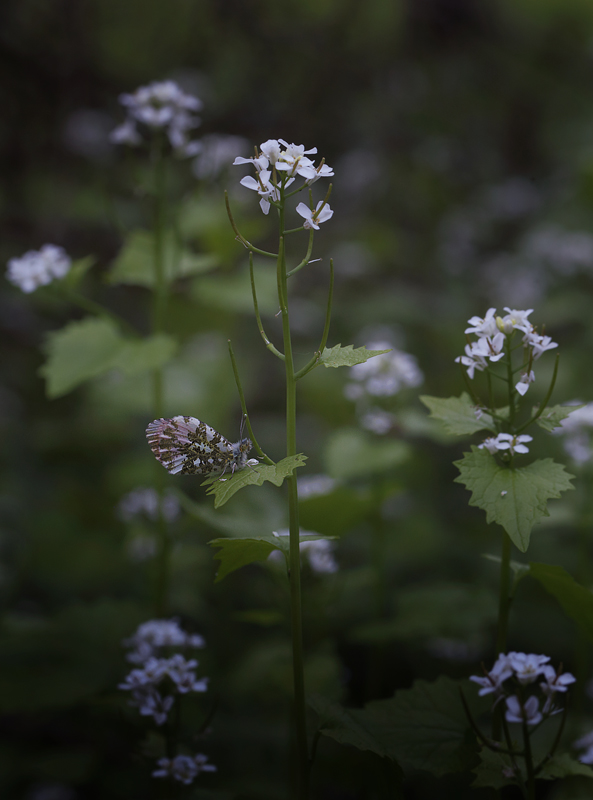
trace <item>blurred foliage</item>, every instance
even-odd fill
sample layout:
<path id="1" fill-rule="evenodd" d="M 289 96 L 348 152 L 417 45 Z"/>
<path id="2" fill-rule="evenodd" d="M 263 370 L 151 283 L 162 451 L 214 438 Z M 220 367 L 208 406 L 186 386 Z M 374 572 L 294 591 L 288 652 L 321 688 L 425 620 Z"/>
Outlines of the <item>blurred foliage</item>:
<path id="1" fill-rule="evenodd" d="M 307 691 L 321 695 L 333 721 L 320 740 L 313 774 L 314 798 L 365 799 L 392 797 L 401 775 L 379 749 L 355 750 L 337 713 L 361 720 L 381 698 L 401 708 L 418 688 L 462 680 L 492 661 L 497 568 L 501 529 L 469 505 L 452 463 L 470 448 L 469 429 L 461 443 L 436 429 L 416 394 L 457 398 L 465 387 L 453 359 L 463 351 L 466 319 L 491 307 L 536 308 L 532 318 L 560 343 L 561 364 L 553 402 L 586 401 L 592 393 L 593 171 L 593 5 L 587 0 L 355 0 L 52 0 L 5 0 L 0 9 L 0 230 L 1 262 L 52 241 L 78 261 L 71 285 L 147 335 L 151 327 L 150 172 L 141 155 L 110 146 L 107 133 L 124 119 L 117 95 L 169 76 L 204 100 L 202 134 L 243 137 L 245 155 L 271 136 L 315 147 L 335 170 L 331 220 L 316 238 L 314 256 L 323 259 L 295 275 L 292 309 L 298 367 L 318 348 L 325 314 L 329 256 L 335 264 L 334 314 L 328 347 L 387 340 L 417 357 L 425 384 L 396 398 L 395 426 L 384 438 L 360 429 L 353 402 L 343 395 L 348 370 L 316 369 L 300 382 L 299 449 L 309 457 L 303 475 L 330 474 L 336 481 L 327 493 L 301 497 L 301 525 L 324 536 L 337 536 L 338 572 L 321 576 L 303 562 Z M 173 337 L 182 343 L 165 370 L 165 415 L 194 414 L 235 440 L 241 413 L 226 348 L 232 338 L 257 440 L 275 461 L 284 456 L 282 371 L 262 345 L 252 314 L 246 252 L 235 240 L 223 207 L 225 188 L 242 235 L 263 248 L 273 247 L 270 222 L 238 183 L 244 171 L 224 168 L 197 182 L 198 163 L 178 161 L 168 175 L 174 225 L 166 253 L 182 254 L 167 315 L 167 336 L 140 344 L 109 332 L 111 322 L 83 319 L 83 312 L 50 290 L 26 296 L 4 281 L 0 297 L 0 431 L 4 456 L 0 478 L 0 795 L 8 800 L 92 800 L 173 797 L 149 772 L 159 752 L 147 723 L 116 689 L 128 669 L 120 641 L 154 613 L 155 561 L 139 546 L 154 539 L 154 523 L 124 522 L 115 510 L 125 492 L 154 482 L 155 466 L 143 434 L 152 413 L 150 375 L 125 368 L 124 348 L 148 370 L 171 354 Z M 197 731 L 218 698 L 210 732 L 195 743 L 219 767 L 188 798 L 253 800 L 286 797 L 291 683 L 288 595 L 281 567 L 273 562 L 250 563 L 215 584 L 217 564 L 207 543 L 218 536 L 263 538 L 287 526 L 281 488 L 247 486 L 217 512 L 193 476 L 167 480 L 184 495 L 185 514 L 173 523 L 171 612 L 207 639 L 199 664 L 212 683 L 204 704 L 189 708 L 186 724 Z M 569 465 L 577 491 L 549 505 L 550 516 L 533 528 L 528 554 L 533 580 L 520 580 L 509 633 L 513 649 L 546 653 L 586 681 L 591 677 L 591 651 L 575 649 L 576 626 L 590 628 L 591 544 L 590 470 Z M 471 787 L 472 775 L 432 776 L 415 760 L 404 781 L 404 797 L 491 798 L 492 789 Z M 277 342 L 281 331 L 269 262 L 256 262 L 260 309 L 268 335 Z M 589 797 L 590 787 L 579 778 L 541 788 L 542 798 Z M 591 725 L 593 710 L 583 688 L 575 690 L 573 739 Z M 541 431 L 533 455 L 565 460 L 560 439 Z M 529 397 L 536 405 L 544 396 L 553 367 L 543 359 Z M 82 357 L 69 349 L 68 331 L 85 325 L 90 339 Z M 456 739 L 462 758 L 475 756 Z"/>

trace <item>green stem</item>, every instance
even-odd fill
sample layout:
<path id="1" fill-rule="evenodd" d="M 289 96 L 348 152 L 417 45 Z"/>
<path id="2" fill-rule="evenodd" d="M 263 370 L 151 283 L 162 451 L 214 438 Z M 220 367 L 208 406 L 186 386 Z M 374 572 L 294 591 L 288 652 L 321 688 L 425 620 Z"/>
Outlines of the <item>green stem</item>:
<path id="1" fill-rule="evenodd" d="M 293 663 L 295 735 L 298 764 L 299 785 L 294 794 L 302 800 L 308 800 L 309 769 L 308 746 L 307 740 L 304 671 L 300 560 L 300 532 L 298 508 L 298 493 L 296 476 L 292 475 L 287 479 L 289 507 L 289 529 L 290 533 L 289 550 L 290 603 Z M 287 458 L 296 454 L 296 387 L 289 316 L 285 252 L 283 238 L 281 236 L 277 264 L 278 297 L 281 311 L 285 362 L 286 388 L 286 442 Z M 279 210 L 280 230 L 284 230 L 284 207 Z"/>
<path id="2" fill-rule="evenodd" d="M 234 220 L 231 210 L 227 192 L 225 190 L 225 202 L 228 216 L 232 227 L 236 235 L 236 239 L 242 243 L 246 248 L 255 253 L 276 259 L 279 258 L 279 254 L 277 254 L 262 250 L 256 247 L 243 237 L 239 231 Z"/>
<path id="3" fill-rule="evenodd" d="M 511 602 L 510 591 L 511 582 L 510 573 L 511 539 L 505 531 L 503 535 L 500 572 L 499 593 L 499 603 L 498 626 L 495 657 L 497 658 L 501 653 L 505 653 L 507 649 L 508 627 L 510 607 Z M 495 714 L 493 718 L 493 729 L 492 738 L 496 740 L 500 740 L 500 714 Z"/>
<path id="4" fill-rule="evenodd" d="M 552 379 L 547 393 L 540 405 L 537 411 L 532 418 L 518 429 L 516 433 L 518 434 L 538 419 L 545 409 L 549 401 L 556 383 L 559 364 L 559 356 L 557 353 L 556 357 Z"/>
<path id="5" fill-rule="evenodd" d="M 525 764 L 527 776 L 527 794 L 528 800 L 535 800 L 535 779 L 533 759 L 530 738 L 527 722 L 524 718 L 522 724 L 525 757 Z"/>
<path id="6" fill-rule="evenodd" d="M 259 311 L 256 290 L 253 263 L 253 254 L 250 250 L 249 257 L 250 279 L 251 280 L 252 296 L 257 325 L 258 329 L 267 349 L 268 349 L 281 360 L 284 360 L 284 356 L 273 344 L 268 337 L 264 330 Z"/>
<path id="7" fill-rule="evenodd" d="M 154 187 L 154 216 L 153 235 L 154 281 L 152 333 L 157 334 L 164 332 L 168 296 L 168 289 L 164 258 L 164 242 L 166 226 L 166 187 L 165 160 L 163 152 L 163 143 L 160 137 L 155 137 L 152 152 Z M 155 610 L 157 617 L 165 616 L 167 612 L 170 574 L 171 541 L 163 513 L 163 504 L 165 488 L 165 474 L 157 463 L 157 473 L 155 486 L 159 499 L 157 524 L 158 552 L 156 563 Z M 163 370 L 160 366 L 153 371 L 153 410 L 155 418 L 162 418 L 164 411 L 164 379 Z"/>
<path id="8" fill-rule="evenodd" d="M 332 305 L 333 299 L 334 273 L 333 260 L 330 258 L 330 282 L 328 294 L 328 298 L 324 328 L 320 344 L 318 349 L 310 361 L 295 374 L 295 380 L 299 380 L 306 374 L 318 365 L 320 357 L 324 350 L 328 339 L 331 320 Z"/>
<path id="9" fill-rule="evenodd" d="M 513 383 L 512 356 L 510 336 L 506 336 L 505 347 L 507 354 L 507 379 L 508 387 L 509 409 L 509 423 L 513 432 L 513 428 L 515 416 L 515 406 L 514 397 L 515 391 Z"/>

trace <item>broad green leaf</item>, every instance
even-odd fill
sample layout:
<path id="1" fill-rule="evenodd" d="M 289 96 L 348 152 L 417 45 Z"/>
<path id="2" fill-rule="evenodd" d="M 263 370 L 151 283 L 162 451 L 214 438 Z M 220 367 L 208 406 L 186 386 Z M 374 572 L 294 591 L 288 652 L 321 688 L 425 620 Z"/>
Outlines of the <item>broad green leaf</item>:
<path id="1" fill-rule="evenodd" d="M 284 525 L 284 514 L 275 512 L 269 513 L 257 513 L 256 509 L 249 508 L 250 513 L 246 514 L 244 508 L 240 508 L 238 512 L 226 514 L 213 508 L 211 502 L 197 503 L 191 499 L 184 493 L 178 490 L 176 493 L 184 510 L 193 517 L 198 519 L 216 531 L 230 537 L 242 537 L 246 538 L 258 536 L 262 530 L 270 530 Z"/>
<path id="2" fill-rule="evenodd" d="M 403 442 L 395 440 L 380 440 L 359 429 L 353 428 L 347 428 L 336 431 L 331 437 L 326 449 L 325 458 L 328 474 L 333 477 L 343 479 L 357 478 L 385 472 L 405 462 L 411 453 L 408 445 Z"/>
<path id="3" fill-rule="evenodd" d="M 514 596 L 515 592 L 520 581 L 525 577 L 530 574 L 530 566 L 526 564 L 514 560 L 510 560 L 510 567 L 513 574 L 513 581 L 511 591 L 511 596 Z M 502 561 L 501 557 L 491 554 L 482 554 L 483 557 L 500 565 Z"/>
<path id="4" fill-rule="evenodd" d="M 419 398 L 424 405 L 429 409 L 431 417 L 441 420 L 449 433 L 457 435 L 466 435 L 485 430 L 496 432 L 494 421 L 490 415 L 483 412 L 479 420 L 476 416 L 476 407 L 469 395 L 465 392 L 459 397 L 442 398 L 424 395 Z"/>
<path id="5" fill-rule="evenodd" d="M 571 776 L 581 776 L 589 778 L 593 778 L 593 769 L 588 765 L 582 763 L 566 753 L 555 755 L 546 763 L 537 777 L 546 780 L 552 780 L 564 778 Z"/>
<path id="6" fill-rule="evenodd" d="M 289 537 L 273 533 L 265 536 L 238 538 L 219 538 L 209 541 L 210 546 L 221 548 L 213 557 L 222 561 L 216 579 L 216 583 L 233 571 L 255 561 L 265 561 L 273 550 L 278 550 L 288 557 L 289 549 Z M 320 535 L 302 534 L 299 542 L 329 538 Z"/>
<path id="7" fill-rule="evenodd" d="M 404 770 L 424 770 L 438 776 L 471 768 L 477 762 L 477 745 L 464 712 L 459 693 L 462 686 L 468 689 L 467 703 L 475 717 L 485 706 L 468 681 L 458 682 L 443 676 L 434 682 L 416 681 L 411 689 L 398 691 L 393 698 L 371 702 L 363 709 L 345 709 L 321 704 L 315 700 L 321 719 L 321 733 L 344 743 L 372 751 L 397 761 Z"/>
<path id="8" fill-rule="evenodd" d="M 530 563 L 530 575 L 541 583 L 546 590 L 558 600 L 565 613 L 577 623 L 588 637 L 593 641 L 593 592 L 576 582 L 562 567 L 558 566 L 539 563 Z"/>
<path id="9" fill-rule="evenodd" d="M 60 330 L 48 335 L 44 348 L 47 354 L 47 360 L 38 372 L 46 379 L 46 388 L 47 396 L 52 399 L 62 396 L 85 381 L 103 373 L 110 369 L 122 350 L 122 339 L 116 324 L 107 319 L 87 318 L 83 320 L 70 323 Z"/>
<path id="10" fill-rule="evenodd" d="M 371 358 L 391 351 L 390 349 L 382 350 L 367 350 L 365 346 L 354 349 L 353 345 L 349 345 L 342 347 L 340 343 L 331 348 L 325 348 L 321 354 L 319 362 L 327 368 L 335 368 L 343 366 L 353 366 L 367 361 Z"/>
<path id="11" fill-rule="evenodd" d="M 163 334 L 157 334 L 141 340 L 134 340 L 122 341 L 121 351 L 112 364 L 113 367 L 119 369 L 127 375 L 136 375 L 163 366 L 173 357 L 177 349 L 177 342 L 173 337 Z"/>
<path id="12" fill-rule="evenodd" d="M 48 335 L 45 348 L 48 356 L 45 364 L 40 368 L 40 372 L 47 380 L 47 396 L 52 399 L 64 395 L 85 381 L 113 369 L 118 369 L 127 375 L 137 375 L 165 364 L 174 354 L 177 344 L 171 336 L 157 335 L 141 339 L 127 339 L 122 336 L 116 323 L 108 319 L 88 318 L 79 322 L 70 323 L 61 330 Z"/>
<path id="13" fill-rule="evenodd" d="M 211 540 L 209 544 L 220 549 L 213 557 L 220 561 L 220 565 L 214 582 L 219 582 L 230 573 L 244 566 L 257 561 L 265 561 L 273 550 L 280 549 L 272 536 L 253 538 L 222 538 Z"/>
<path id="14" fill-rule="evenodd" d="M 264 481 L 268 481 L 277 486 L 281 485 L 286 477 L 290 476 L 296 468 L 303 466 L 307 456 L 300 454 L 283 459 L 275 465 L 260 464 L 255 466 L 245 468 L 228 477 L 209 477 L 200 485 L 210 485 L 206 493 L 215 497 L 214 507 L 218 508 L 225 503 L 238 491 L 248 485 L 262 485 Z"/>
<path id="15" fill-rule="evenodd" d="M 497 522 L 506 530 L 514 544 L 523 552 L 527 551 L 531 531 L 536 522 L 544 516 L 549 516 L 547 501 L 551 498 L 558 498 L 562 491 L 574 488 L 570 483 L 571 475 L 565 472 L 564 467 L 550 459 L 537 460 L 526 467 L 512 469 L 501 466 L 487 450 L 472 446 L 470 453 L 464 454 L 464 458 L 454 463 L 461 473 L 454 481 L 465 485 L 472 494 L 469 504 L 486 510 L 488 523 Z"/>
<path id="16" fill-rule="evenodd" d="M 551 432 L 560 427 L 562 420 L 567 418 L 573 411 L 583 408 L 584 404 L 568 406 L 557 405 L 545 408 L 536 421 L 539 426 L 545 430 Z M 537 407 L 533 407 L 534 415 L 537 411 Z"/>
<path id="17" fill-rule="evenodd" d="M 73 261 L 70 269 L 63 280 L 66 285 L 71 288 L 78 286 L 78 285 L 86 273 L 97 263 L 97 257 L 90 255 Z"/>
<path id="18" fill-rule="evenodd" d="M 155 284 L 154 252 L 155 248 L 153 233 L 147 231 L 137 230 L 130 233 L 112 266 L 108 281 L 113 284 L 132 284 L 152 288 Z M 209 255 L 196 254 L 177 245 L 173 236 L 169 234 L 163 241 L 163 256 L 166 280 L 169 281 L 209 271 L 217 266 L 217 259 Z"/>
<path id="19" fill-rule="evenodd" d="M 505 786 L 511 785 L 516 782 L 509 776 L 512 769 L 512 763 L 509 755 L 493 751 L 488 748 L 484 747 L 479 751 L 480 763 L 472 770 L 476 777 L 472 785 L 474 787 L 491 787 L 495 789 L 500 789 Z"/>

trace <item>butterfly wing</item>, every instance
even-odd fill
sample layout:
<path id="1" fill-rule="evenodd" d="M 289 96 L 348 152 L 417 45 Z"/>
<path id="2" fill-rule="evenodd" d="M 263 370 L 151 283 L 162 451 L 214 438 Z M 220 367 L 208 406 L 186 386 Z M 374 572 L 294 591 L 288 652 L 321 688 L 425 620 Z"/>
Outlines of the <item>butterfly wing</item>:
<path id="1" fill-rule="evenodd" d="M 194 417 L 184 416 L 176 416 L 169 419 L 156 419 L 148 425 L 146 431 L 147 440 L 157 460 L 172 474 L 199 474 L 208 475 L 221 473 L 233 462 L 233 446 L 228 440 L 210 426 Z"/>

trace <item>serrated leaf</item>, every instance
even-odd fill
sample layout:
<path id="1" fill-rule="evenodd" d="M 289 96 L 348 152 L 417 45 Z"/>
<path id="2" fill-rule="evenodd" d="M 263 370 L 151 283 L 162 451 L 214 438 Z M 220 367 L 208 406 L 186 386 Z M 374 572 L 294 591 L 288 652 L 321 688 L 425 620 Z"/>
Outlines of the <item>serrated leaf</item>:
<path id="1" fill-rule="evenodd" d="M 150 231 L 136 230 L 128 234 L 123 246 L 113 263 L 108 279 L 109 284 L 132 284 L 152 288 L 155 284 L 154 252 L 155 254 L 154 236 Z M 170 233 L 163 240 L 163 257 L 165 277 L 167 281 L 198 274 L 209 271 L 218 265 L 215 256 L 194 253 L 178 245 Z"/>
<path id="2" fill-rule="evenodd" d="M 220 548 L 213 558 L 220 560 L 221 564 L 215 582 L 219 581 L 231 572 L 255 561 L 265 561 L 273 550 L 278 550 L 288 557 L 290 544 L 289 536 L 280 536 L 275 534 L 254 537 L 218 538 L 207 542 L 211 546 Z M 306 534 L 299 537 L 299 542 L 328 538 L 323 536 Z"/>
<path id="3" fill-rule="evenodd" d="M 397 761 L 404 769 L 424 770 L 438 776 L 471 768 L 477 761 L 477 745 L 464 712 L 459 693 L 460 685 L 468 686 L 468 682 L 460 683 L 442 675 L 436 682 L 416 681 L 411 689 L 398 691 L 393 698 L 371 702 L 363 709 L 342 709 L 333 705 L 322 705 L 315 701 L 321 717 L 321 733 L 344 743 L 351 744 L 360 749 L 367 749 Z M 476 717 L 485 704 L 473 693 L 468 696 L 468 704 Z"/>
<path id="4" fill-rule="evenodd" d="M 177 341 L 172 337 L 165 334 L 156 334 L 141 340 L 132 340 L 122 341 L 122 346 L 120 352 L 114 360 L 112 367 L 119 369 L 127 375 L 136 375 L 163 366 L 173 357 L 177 349 Z"/>
<path id="5" fill-rule="evenodd" d="M 48 335 L 44 348 L 47 354 L 47 359 L 38 372 L 46 379 L 46 392 L 48 397 L 52 399 L 62 396 L 85 381 L 109 370 L 122 350 L 122 338 L 115 323 L 105 319 L 87 318 L 83 320 L 70 323 L 60 330 Z"/>
<path id="6" fill-rule="evenodd" d="M 547 762 L 536 777 L 546 780 L 552 780 L 559 779 L 571 776 L 581 776 L 589 778 L 593 778 L 593 769 L 588 765 L 582 763 L 571 756 L 567 753 L 563 753 L 554 756 Z"/>
<path id="7" fill-rule="evenodd" d="M 574 477 L 566 472 L 563 466 L 550 459 L 538 460 L 527 466 L 513 469 L 501 466 L 487 450 L 472 446 L 470 453 L 464 454 L 464 458 L 453 463 L 461 473 L 454 481 L 464 485 L 472 493 L 469 504 L 486 510 L 488 523 L 495 522 L 501 525 L 521 552 L 527 551 L 531 531 L 536 522 L 544 516 L 549 516 L 547 500 L 560 497 L 561 492 L 574 488 L 569 481 Z"/>
<path id="8" fill-rule="evenodd" d="M 512 777 L 507 777 L 503 771 L 513 770 L 513 766 L 510 756 L 503 753 L 493 751 L 485 747 L 479 752 L 480 760 L 480 764 L 472 770 L 476 777 L 471 787 L 488 787 L 499 789 L 505 786 L 511 785 L 515 782 Z"/>
<path id="9" fill-rule="evenodd" d="M 324 349 L 319 359 L 319 363 L 324 365 L 327 368 L 337 368 L 343 366 L 352 366 L 363 363 L 375 356 L 390 352 L 390 349 L 382 350 L 367 350 L 365 346 L 354 349 L 354 345 L 349 345 L 342 347 L 340 343 L 333 347 Z"/>
<path id="10" fill-rule="evenodd" d="M 457 435 L 467 435 L 486 430 L 496 433 L 496 429 L 492 417 L 483 412 L 480 419 L 476 419 L 476 407 L 469 395 L 465 392 L 459 397 L 442 398 L 424 395 L 420 396 L 420 401 L 431 411 L 430 416 L 443 422 L 447 432 Z"/>
<path id="11" fill-rule="evenodd" d="M 562 567 L 540 563 L 530 563 L 530 575 L 541 583 L 544 588 L 557 599 L 566 614 L 578 624 L 589 639 L 593 640 L 593 592 L 576 582 Z"/>
<path id="12" fill-rule="evenodd" d="M 260 464 L 256 466 L 245 468 L 228 477 L 209 477 L 200 485 L 210 485 L 206 493 L 215 497 L 214 507 L 218 508 L 228 501 L 236 492 L 248 485 L 262 485 L 264 481 L 268 481 L 279 487 L 287 477 L 291 475 L 295 469 L 304 465 L 307 455 L 297 454 L 283 459 L 275 465 Z"/>
<path id="13" fill-rule="evenodd" d="M 362 477 L 385 472 L 398 466 L 407 460 L 410 454 L 410 449 L 406 443 L 396 440 L 386 440 L 378 439 L 365 432 L 355 428 L 346 428 L 334 432 L 330 439 L 326 448 L 325 458 L 328 475 L 335 478 L 346 479 Z"/>
<path id="14" fill-rule="evenodd" d="M 545 408 L 541 415 L 537 418 L 536 423 L 543 429 L 549 432 L 553 431 L 557 428 L 561 427 L 562 420 L 567 418 L 573 411 L 583 408 L 584 404 L 567 406 L 557 405 Z M 537 407 L 533 407 L 533 413 L 537 413 Z"/>

